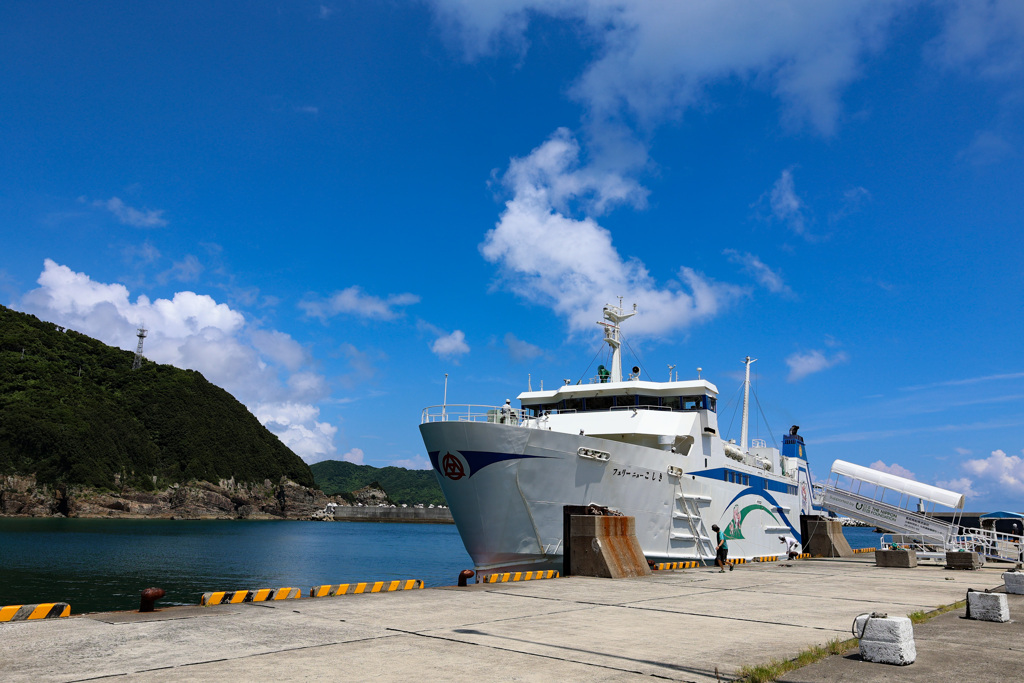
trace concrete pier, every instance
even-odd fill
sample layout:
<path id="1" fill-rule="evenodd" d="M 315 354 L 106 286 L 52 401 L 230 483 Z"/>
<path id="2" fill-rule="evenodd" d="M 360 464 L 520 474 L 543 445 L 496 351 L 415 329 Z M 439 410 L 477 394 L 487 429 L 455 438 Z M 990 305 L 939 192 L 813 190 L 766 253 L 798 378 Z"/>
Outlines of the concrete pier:
<path id="1" fill-rule="evenodd" d="M 299 600 L 200 607 L 165 608 L 151 613 L 104 613 L 37 622 L 0 624 L 3 679 L 14 681 L 72 681 L 120 676 L 133 680 L 355 680 L 546 681 L 550 680 L 647 681 L 652 676 L 682 681 L 732 680 L 742 666 L 792 657 L 809 646 L 850 637 L 850 627 L 857 614 L 876 611 L 898 616 L 963 600 L 969 587 L 981 590 L 1002 585 L 1002 567 L 988 566 L 975 572 L 953 572 L 934 565 L 902 570 L 875 566 L 872 555 L 851 558 L 744 564 L 723 575 L 713 568 L 655 572 L 652 576 L 617 580 L 580 577 Z M 943 652 L 969 667 L 972 660 L 986 656 L 968 641 L 956 652 L 943 640 Z M 918 663 L 898 669 L 900 677 L 928 669 L 929 651 L 918 638 Z M 894 667 L 832 657 L 862 674 L 875 669 L 891 676 Z M 810 666 L 784 680 L 829 680 L 844 673 L 826 669 L 819 679 Z M 984 628 L 989 645 L 1016 624 L 969 623 Z M 1012 596 L 1011 613 L 1024 614 L 1024 596 Z"/>

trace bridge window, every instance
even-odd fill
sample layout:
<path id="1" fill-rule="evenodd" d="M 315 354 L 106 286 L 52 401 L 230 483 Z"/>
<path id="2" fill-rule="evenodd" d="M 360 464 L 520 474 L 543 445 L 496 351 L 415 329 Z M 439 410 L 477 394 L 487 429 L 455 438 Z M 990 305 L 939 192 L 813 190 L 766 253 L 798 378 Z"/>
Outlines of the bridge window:
<path id="1" fill-rule="evenodd" d="M 671 410 L 676 411 L 680 410 L 681 406 L 681 401 L 680 397 L 676 396 L 670 396 L 668 397 L 662 397 L 662 405 L 666 408 Z"/>
<path id="2" fill-rule="evenodd" d="M 625 395 L 621 396 L 615 396 L 615 405 L 620 407 L 627 406 L 636 406 L 636 396 L 632 395 Z"/>
<path id="3" fill-rule="evenodd" d="M 705 396 L 707 409 L 713 412 L 717 412 L 717 398 L 713 396 Z"/>
<path id="4" fill-rule="evenodd" d="M 685 411 L 699 410 L 704 408 L 704 396 L 685 396 L 681 398 L 682 404 L 682 409 Z"/>
<path id="5" fill-rule="evenodd" d="M 579 398 L 568 398 L 564 400 L 564 410 L 574 410 L 579 411 L 583 409 L 583 400 Z"/>
<path id="6" fill-rule="evenodd" d="M 588 411 L 607 411 L 612 407 L 614 400 L 612 396 L 593 396 L 585 398 L 585 409 Z"/>
<path id="7" fill-rule="evenodd" d="M 645 396 L 641 395 L 637 397 L 637 404 L 640 406 L 660 406 L 661 402 L 660 397 L 656 396 Z"/>

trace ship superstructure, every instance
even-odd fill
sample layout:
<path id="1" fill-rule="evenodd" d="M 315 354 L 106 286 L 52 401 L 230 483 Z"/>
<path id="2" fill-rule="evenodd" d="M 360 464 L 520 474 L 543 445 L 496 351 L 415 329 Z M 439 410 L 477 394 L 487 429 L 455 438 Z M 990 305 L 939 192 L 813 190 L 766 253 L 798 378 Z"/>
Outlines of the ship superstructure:
<path id="1" fill-rule="evenodd" d="M 718 523 L 727 537 L 732 557 L 778 556 L 782 548 L 779 535 L 800 539 L 799 514 L 811 511 L 810 480 L 803 439 L 794 426 L 783 440 L 782 452 L 755 438 L 747 448 L 745 426 L 741 445 L 722 440 L 717 423 L 717 386 L 703 379 L 657 382 L 640 378 L 639 368 L 622 378 L 620 323 L 637 312 L 624 310 L 619 305 L 604 308 L 605 339 L 612 351 L 611 367 L 585 383 L 565 384 L 553 390 L 527 391 L 517 396 L 521 407 L 445 405 L 424 409 L 420 432 L 464 543 L 479 573 L 510 569 L 560 568 L 563 548 L 563 506 L 597 504 L 635 517 L 638 539 L 648 560 L 713 562 L 715 551 L 711 524 Z M 748 385 L 752 358 L 746 358 Z"/>

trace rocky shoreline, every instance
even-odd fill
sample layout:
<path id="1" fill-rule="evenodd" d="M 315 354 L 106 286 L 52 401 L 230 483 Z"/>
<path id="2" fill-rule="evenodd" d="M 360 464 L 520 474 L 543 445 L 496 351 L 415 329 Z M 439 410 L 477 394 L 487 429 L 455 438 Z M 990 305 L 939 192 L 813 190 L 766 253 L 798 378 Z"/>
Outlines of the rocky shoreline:
<path id="1" fill-rule="evenodd" d="M 305 487 L 287 479 L 275 484 L 269 480 L 256 484 L 222 480 L 217 483 L 202 481 L 171 485 L 162 490 L 144 491 L 126 487 L 116 491 L 100 490 L 84 486 L 38 484 L 34 475 L 8 475 L 0 479 L 0 516 L 41 517 L 191 519 L 310 519 L 330 503 L 334 503 L 340 508 L 352 507 L 341 496 L 328 496 L 319 490 Z"/>

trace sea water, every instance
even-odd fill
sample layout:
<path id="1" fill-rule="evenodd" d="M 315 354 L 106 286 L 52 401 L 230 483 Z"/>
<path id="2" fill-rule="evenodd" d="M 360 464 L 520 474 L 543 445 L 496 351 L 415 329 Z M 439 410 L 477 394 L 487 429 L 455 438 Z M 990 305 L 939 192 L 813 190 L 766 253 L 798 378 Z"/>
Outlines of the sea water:
<path id="1" fill-rule="evenodd" d="M 73 613 L 138 609 L 140 592 L 147 587 L 161 587 L 168 593 L 157 605 L 197 605 L 202 592 L 262 588 L 299 587 L 305 595 L 313 585 L 420 578 L 428 586 L 455 585 L 460 571 L 473 565 L 453 524 L 433 524 L 217 520 L 206 521 L 0 518 L 0 606 L 58 601 L 70 603 Z M 853 548 L 878 547 L 878 535 L 869 528 L 845 527 L 844 532 Z"/>

